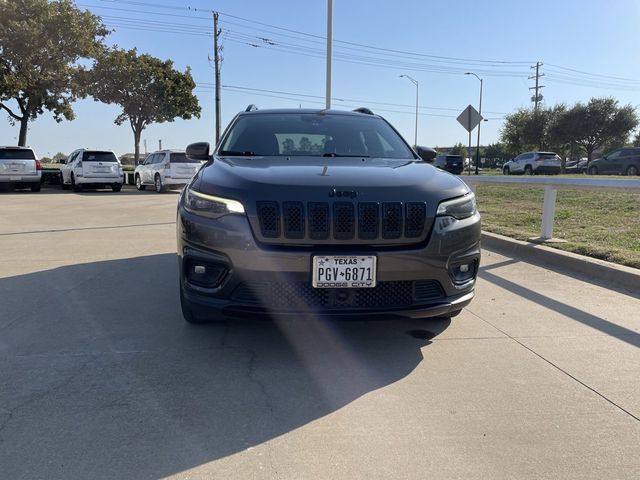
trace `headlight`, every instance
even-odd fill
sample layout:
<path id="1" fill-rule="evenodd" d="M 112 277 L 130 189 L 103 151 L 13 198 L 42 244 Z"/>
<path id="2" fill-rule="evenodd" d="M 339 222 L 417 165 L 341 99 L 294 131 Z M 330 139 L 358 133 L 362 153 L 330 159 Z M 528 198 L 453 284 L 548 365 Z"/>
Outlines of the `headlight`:
<path id="1" fill-rule="evenodd" d="M 450 216 L 458 219 L 462 219 L 470 217 L 476 213 L 476 206 L 475 195 L 471 192 L 461 197 L 445 201 L 439 204 L 437 212 L 437 216 Z"/>
<path id="2" fill-rule="evenodd" d="M 245 213 L 243 205 L 239 202 L 235 200 L 220 197 L 206 194 L 187 188 L 186 187 L 184 197 L 184 205 L 186 210 L 197 215 L 213 218 L 218 218 L 225 215 L 234 213 L 239 214 Z"/>

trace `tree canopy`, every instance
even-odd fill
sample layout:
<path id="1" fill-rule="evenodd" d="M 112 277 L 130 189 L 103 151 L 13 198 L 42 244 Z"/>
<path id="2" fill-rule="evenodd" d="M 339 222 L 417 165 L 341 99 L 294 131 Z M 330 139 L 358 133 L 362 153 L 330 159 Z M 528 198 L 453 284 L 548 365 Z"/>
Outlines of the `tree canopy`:
<path id="1" fill-rule="evenodd" d="M 590 160 L 597 149 L 625 145 L 631 132 L 637 127 L 638 121 L 635 111 L 630 105 L 619 106 L 618 101 L 612 98 L 593 98 L 587 103 L 577 103 L 569 108 L 563 104 L 535 110 L 531 109 L 520 109 L 506 117 L 501 133 L 501 140 L 512 155 L 529 150 L 552 150 L 563 155 L 580 151 Z"/>
<path id="2" fill-rule="evenodd" d="M 0 101 L 0 108 L 8 113 L 10 122 L 20 124 L 19 145 L 24 146 L 26 142 L 29 121 L 36 118 L 47 110 L 53 113 L 54 119 L 59 122 L 64 119 L 71 120 L 75 117 L 71 106 L 73 101 L 85 94 L 82 83 L 82 75 L 85 70 L 81 60 L 95 57 L 103 47 L 102 41 L 109 32 L 98 17 L 86 11 L 81 11 L 69 0 L 12 0 L 0 2 Z"/>
<path id="3" fill-rule="evenodd" d="M 135 49 L 128 50 L 112 49 L 103 53 L 97 60 L 91 73 L 90 92 L 94 99 L 101 102 L 117 104 L 122 107 L 122 112 L 116 117 L 115 122 L 118 126 L 128 121 L 134 134 L 135 157 L 137 164 L 139 157 L 139 144 L 142 131 L 151 123 L 173 122 L 176 118 L 189 119 L 195 116 L 199 118 L 201 110 L 197 98 L 193 93 L 195 83 L 188 67 L 184 73 L 173 68 L 173 62 L 169 60 L 164 61 L 147 54 L 139 55 Z"/>

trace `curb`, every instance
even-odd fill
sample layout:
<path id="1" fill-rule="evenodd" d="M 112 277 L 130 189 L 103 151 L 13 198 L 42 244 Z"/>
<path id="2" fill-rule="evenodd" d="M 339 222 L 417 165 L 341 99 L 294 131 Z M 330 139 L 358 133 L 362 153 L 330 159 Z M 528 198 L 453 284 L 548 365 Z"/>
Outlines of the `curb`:
<path id="1" fill-rule="evenodd" d="M 583 277 L 590 282 L 616 288 L 628 292 L 633 296 L 640 298 L 640 270 L 585 256 L 548 247 L 544 245 L 520 241 L 498 234 L 482 231 L 482 248 L 499 253 L 516 256 L 520 259 L 536 264 L 542 264 L 549 269 Z"/>

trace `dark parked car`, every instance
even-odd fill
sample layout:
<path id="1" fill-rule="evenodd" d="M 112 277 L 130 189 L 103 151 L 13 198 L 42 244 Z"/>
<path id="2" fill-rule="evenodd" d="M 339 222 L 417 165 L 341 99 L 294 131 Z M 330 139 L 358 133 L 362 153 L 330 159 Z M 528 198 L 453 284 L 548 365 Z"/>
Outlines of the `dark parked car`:
<path id="1" fill-rule="evenodd" d="M 462 173 L 464 169 L 464 159 L 459 155 L 438 155 L 434 161 L 434 166 L 443 170 L 445 170 L 451 173 L 458 174 Z"/>
<path id="2" fill-rule="evenodd" d="M 273 317 L 360 316 L 453 317 L 472 301 L 480 257 L 480 219 L 473 194 L 461 179 L 423 162 L 390 124 L 367 109 L 350 112 L 327 110 L 248 110 L 232 119 L 211 157 L 208 143 L 191 144 L 187 149 L 188 157 L 207 161 L 183 191 L 178 204 L 177 228 L 181 306 L 186 321 L 194 323 L 248 314 L 266 314 Z"/>
<path id="3" fill-rule="evenodd" d="M 627 148 L 621 148 L 613 151 L 602 157 L 590 162 L 587 168 L 587 172 L 592 175 L 603 174 L 620 174 L 632 176 L 639 176 L 640 168 L 640 148 L 636 147 L 634 148 L 631 147 Z"/>

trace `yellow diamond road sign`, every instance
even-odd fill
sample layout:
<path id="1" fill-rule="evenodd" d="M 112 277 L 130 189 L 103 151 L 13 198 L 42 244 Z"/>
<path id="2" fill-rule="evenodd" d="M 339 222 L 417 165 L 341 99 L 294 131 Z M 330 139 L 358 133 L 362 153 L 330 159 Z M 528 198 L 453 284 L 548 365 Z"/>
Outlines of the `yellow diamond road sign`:
<path id="1" fill-rule="evenodd" d="M 479 113 L 472 105 L 468 105 L 468 107 L 457 117 L 457 121 L 469 132 L 470 132 L 482 121 L 483 117 Z"/>

